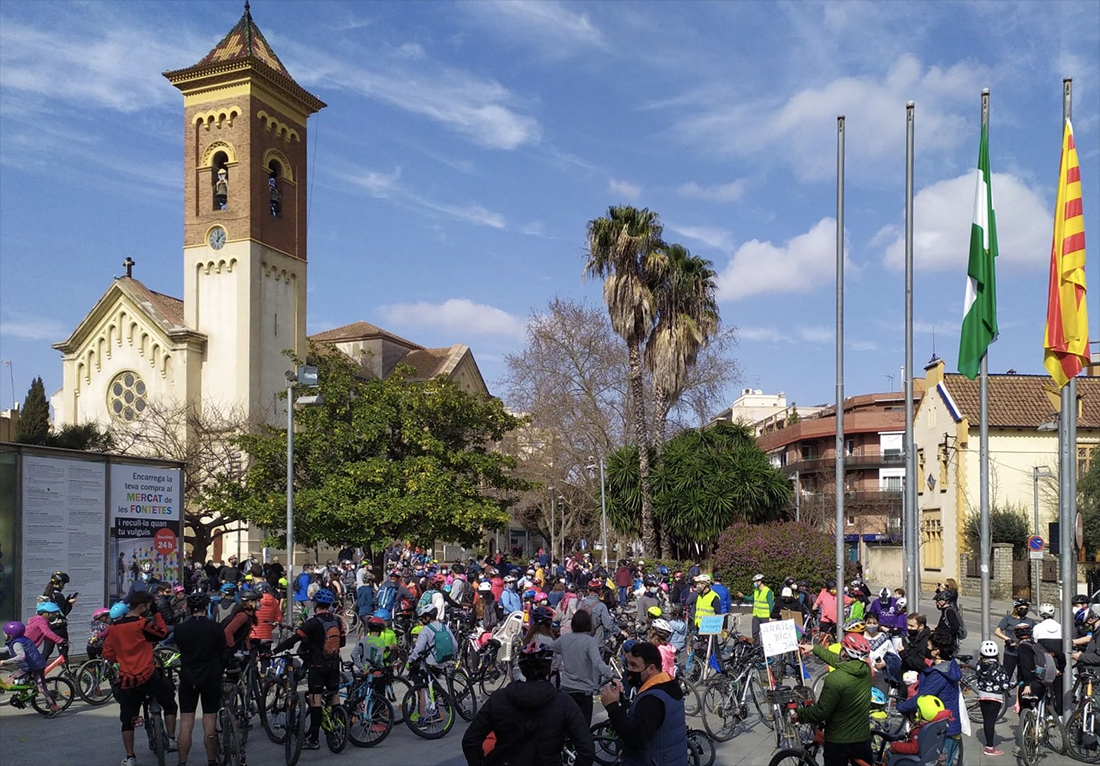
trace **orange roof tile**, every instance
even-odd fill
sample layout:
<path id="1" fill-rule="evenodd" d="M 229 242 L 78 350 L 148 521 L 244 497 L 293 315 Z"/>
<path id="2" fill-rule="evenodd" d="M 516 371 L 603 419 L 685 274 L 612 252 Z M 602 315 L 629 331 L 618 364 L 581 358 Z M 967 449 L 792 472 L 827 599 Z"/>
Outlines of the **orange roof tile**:
<path id="1" fill-rule="evenodd" d="M 244 13 L 239 21 L 207 55 L 194 66 L 199 67 L 254 58 L 263 62 L 285 77 L 292 79 L 289 73 L 276 55 L 251 17 L 248 3 L 246 1 Z"/>
<path id="2" fill-rule="evenodd" d="M 1045 375 L 990 374 L 989 379 L 989 424 L 991 428 L 1013 428 L 1034 429 L 1055 419 L 1056 409 L 1054 404 L 1059 396 L 1051 378 Z M 944 386 L 959 409 L 961 416 L 967 418 L 974 428 L 980 423 L 980 380 L 970 380 L 959 374 L 945 374 Z M 1082 376 L 1077 379 L 1077 391 L 1081 404 L 1078 428 L 1100 429 L 1100 378 Z"/>
<path id="3" fill-rule="evenodd" d="M 401 359 L 400 363 L 410 365 L 415 371 L 415 380 L 428 380 L 437 376 L 442 373 L 446 363 L 450 359 L 455 347 L 446 348 L 420 349 L 412 351 Z"/>
<path id="4" fill-rule="evenodd" d="M 360 321 L 311 335 L 308 340 L 324 343 L 334 343 L 381 338 L 385 339 L 413 350 L 424 348 L 420 345 L 396 335 L 365 321 Z"/>

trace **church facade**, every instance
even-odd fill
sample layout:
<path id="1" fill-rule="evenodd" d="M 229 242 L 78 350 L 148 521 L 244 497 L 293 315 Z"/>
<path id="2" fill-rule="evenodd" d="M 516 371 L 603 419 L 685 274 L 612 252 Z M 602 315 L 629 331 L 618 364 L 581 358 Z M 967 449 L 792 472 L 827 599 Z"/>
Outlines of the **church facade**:
<path id="1" fill-rule="evenodd" d="M 52 397 L 55 423 L 139 423 L 143 413 L 157 402 L 244 412 L 252 422 L 285 423 L 285 374 L 293 365 L 287 353 L 307 357 L 307 134 L 309 117 L 327 105 L 295 82 L 258 29 L 246 4 L 242 18 L 202 60 L 190 67 L 163 74 L 183 95 L 184 166 L 183 185 L 183 299 L 153 290 L 132 276 L 133 262 L 127 257 L 125 276 L 115 279 L 67 339 L 53 345 L 62 354 L 63 386 Z M 429 349 L 362 321 L 313 335 L 309 340 L 332 345 L 358 360 L 363 375 L 388 375 L 399 361 L 412 365 L 419 380 L 446 374 L 470 392 L 489 393 L 468 346 Z"/>

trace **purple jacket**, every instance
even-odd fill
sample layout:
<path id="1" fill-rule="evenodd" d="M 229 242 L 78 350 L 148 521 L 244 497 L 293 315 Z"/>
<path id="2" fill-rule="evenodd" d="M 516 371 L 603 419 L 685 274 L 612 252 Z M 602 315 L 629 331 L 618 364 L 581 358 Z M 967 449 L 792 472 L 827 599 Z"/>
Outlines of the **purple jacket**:
<path id="1" fill-rule="evenodd" d="M 903 611 L 898 611 L 896 605 L 896 599 L 890 596 L 885 602 L 881 599 L 876 598 L 872 603 L 869 612 L 879 617 L 880 625 L 885 629 L 897 629 L 903 631 L 905 630 L 907 621 L 907 614 Z"/>

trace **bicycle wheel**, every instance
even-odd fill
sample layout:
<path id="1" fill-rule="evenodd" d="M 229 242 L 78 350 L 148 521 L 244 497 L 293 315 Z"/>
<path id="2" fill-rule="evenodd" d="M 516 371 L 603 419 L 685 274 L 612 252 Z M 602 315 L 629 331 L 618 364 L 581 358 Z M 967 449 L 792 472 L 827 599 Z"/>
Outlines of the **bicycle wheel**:
<path id="1" fill-rule="evenodd" d="M 159 711 L 156 713 L 149 713 L 145 718 L 145 726 L 149 742 L 150 749 L 154 754 L 158 766 L 165 766 L 166 758 L 167 737 L 162 716 Z"/>
<path id="2" fill-rule="evenodd" d="M 286 679 L 278 679 L 264 684 L 264 698 L 260 713 L 261 724 L 270 740 L 275 744 L 284 744 L 286 738 L 287 726 L 289 697 L 291 693 L 289 683 Z"/>
<path id="3" fill-rule="evenodd" d="M 62 711 L 67 709 L 77 695 L 76 688 L 72 682 L 64 677 L 58 676 L 45 679 L 45 687 L 54 701 Z M 40 693 L 36 693 L 31 700 L 31 704 L 36 711 L 47 716 L 52 710 Z"/>
<path id="4" fill-rule="evenodd" d="M 445 693 L 436 685 L 433 701 L 427 684 L 418 684 L 408 691 L 402 703 L 404 723 L 414 734 L 425 739 L 437 739 L 446 735 L 454 725 L 456 714 Z M 422 711 L 420 703 L 421 695 L 425 697 Z"/>
<path id="5" fill-rule="evenodd" d="M 704 728 L 711 737 L 719 742 L 725 742 L 733 738 L 736 732 L 737 726 L 743 717 L 740 710 L 741 706 L 735 686 L 729 683 L 709 685 L 704 693 L 701 705 Z"/>
<path id="6" fill-rule="evenodd" d="M 301 755 L 304 740 L 307 735 L 306 726 L 306 709 L 303 698 L 297 692 L 292 692 L 288 698 L 286 718 L 286 735 L 284 739 L 285 763 L 289 766 L 296 766 Z"/>
<path id="7" fill-rule="evenodd" d="M 1017 748 L 1016 752 L 1018 763 L 1022 766 L 1034 766 L 1038 763 L 1040 735 L 1037 714 L 1034 709 L 1028 709 L 1021 712 L 1020 717 L 1020 722 L 1017 734 Z"/>
<path id="8" fill-rule="evenodd" d="M 216 723 L 217 728 L 218 760 L 219 766 L 241 766 L 241 744 L 238 736 L 236 720 L 231 711 L 223 706 L 218 712 Z"/>
<path id="9" fill-rule="evenodd" d="M 689 729 L 687 733 L 689 744 L 693 745 L 697 750 L 699 754 L 699 760 L 700 766 L 714 766 L 716 758 L 716 747 L 714 741 L 705 731 L 697 729 Z"/>
<path id="10" fill-rule="evenodd" d="M 602 766 L 618 766 L 621 760 L 622 743 L 615 734 L 608 721 L 604 721 L 591 727 L 595 754 L 595 761 Z"/>
<path id="11" fill-rule="evenodd" d="M 1056 715 L 1048 715 L 1045 724 L 1045 739 L 1049 748 L 1059 755 L 1064 755 L 1067 751 L 1067 742 L 1066 729 Z"/>
<path id="12" fill-rule="evenodd" d="M 508 666 L 495 658 L 486 663 L 480 674 L 479 686 L 482 694 L 487 697 L 504 686 L 505 686 L 510 675 Z"/>
<path id="13" fill-rule="evenodd" d="M 327 725 L 324 729 L 327 746 L 332 753 L 339 753 L 344 750 L 348 742 L 349 722 L 349 713 L 343 705 L 328 706 L 326 713 L 328 718 Z"/>
<path id="14" fill-rule="evenodd" d="M 775 706 L 767 701 L 764 689 L 758 677 L 754 674 L 751 678 L 749 684 L 749 690 L 753 705 L 765 726 L 768 730 L 774 730 L 776 723 L 776 713 Z"/>
<path id="15" fill-rule="evenodd" d="M 113 696 L 113 689 L 111 685 L 113 674 L 111 666 L 105 659 L 87 660 L 76 671 L 77 689 L 82 699 L 90 705 L 97 706 L 109 702 Z"/>
<path id="16" fill-rule="evenodd" d="M 700 715 L 701 707 L 698 691 L 692 682 L 681 676 L 677 676 L 681 689 L 682 689 L 685 709 L 685 716 L 692 717 Z"/>
<path id="17" fill-rule="evenodd" d="M 1088 763 L 1100 763 L 1100 743 L 1095 732 L 1095 714 L 1090 705 L 1076 709 L 1070 716 L 1065 726 L 1067 751 L 1073 758 Z"/>
<path id="18" fill-rule="evenodd" d="M 386 684 L 384 690 L 384 696 L 394 709 L 394 725 L 399 725 L 404 721 L 403 702 L 408 692 L 413 686 L 411 682 L 406 678 L 402 676 L 393 676 Z"/>
<path id="19" fill-rule="evenodd" d="M 351 742 L 358 747 L 371 747 L 383 741 L 392 731 L 395 715 L 393 705 L 379 693 L 371 693 L 368 697 L 359 699 L 350 712 L 350 720 L 348 735 Z"/>
<path id="20" fill-rule="evenodd" d="M 457 670 L 450 679 L 451 695 L 457 714 L 465 721 L 471 722 L 476 714 L 478 706 L 476 692 L 472 685 L 468 676 L 463 670 Z"/>
<path id="21" fill-rule="evenodd" d="M 795 749 L 786 749 L 776 752 L 769 762 L 768 766 L 817 766 L 817 762 L 804 749 L 799 748 Z"/>

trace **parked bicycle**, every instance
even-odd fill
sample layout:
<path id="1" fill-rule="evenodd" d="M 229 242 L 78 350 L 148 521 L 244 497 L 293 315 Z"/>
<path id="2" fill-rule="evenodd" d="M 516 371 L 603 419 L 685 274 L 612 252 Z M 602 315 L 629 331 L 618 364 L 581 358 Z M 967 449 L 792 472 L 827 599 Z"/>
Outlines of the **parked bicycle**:
<path id="1" fill-rule="evenodd" d="M 1037 766 L 1041 756 L 1041 751 L 1044 746 L 1061 755 L 1066 751 L 1066 731 L 1058 717 L 1047 714 L 1046 699 L 1047 695 L 1043 695 L 1036 700 L 1035 695 L 1027 696 L 1021 695 L 1021 701 L 1036 701 L 1035 705 L 1021 711 L 1017 737 L 1017 746 L 1014 753 L 1021 766 Z"/>
<path id="2" fill-rule="evenodd" d="M 1076 759 L 1088 763 L 1100 763 L 1100 740 L 1098 740 L 1097 705 L 1093 695 L 1100 692 L 1100 670 L 1078 665 L 1077 673 L 1072 693 L 1074 708 L 1065 725 L 1065 737 L 1067 749 L 1070 755 Z"/>

